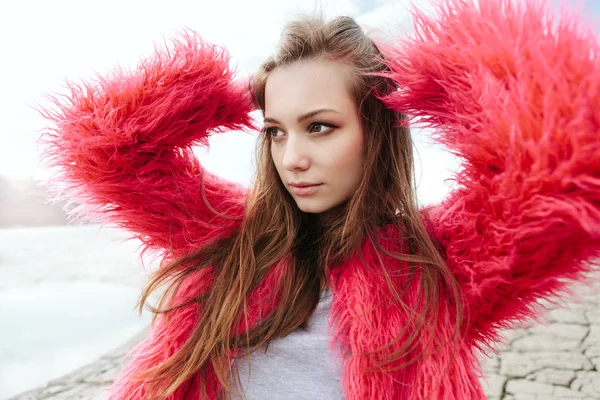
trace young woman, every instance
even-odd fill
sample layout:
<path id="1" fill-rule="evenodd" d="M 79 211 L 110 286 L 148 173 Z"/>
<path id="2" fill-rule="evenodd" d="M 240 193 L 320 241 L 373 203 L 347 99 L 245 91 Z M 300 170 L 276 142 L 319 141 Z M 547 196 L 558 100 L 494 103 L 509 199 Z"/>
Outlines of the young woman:
<path id="1" fill-rule="evenodd" d="M 134 232 L 149 251 L 159 252 L 164 261 L 145 290 L 141 304 L 156 290 L 165 289 L 150 336 L 130 353 L 131 361 L 111 389 L 111 399 L 210 399 L 241 396 L 256 399 L 483 399 L 477 350 L 488 350 L 510 323 L 536 315 L 535 301 L 565 289 L 565 282 L 583 278 L 600 249 L 600 50 L 596 37 L 565 14 L 560 19 L 537 0 L 447 0 L 438 4 L 435 18 L 415 11 L 416 35 L 379 48 L 351 18 L 338 18 L 328 23 L 306 18 L 287 25 L 278 52 L 264 63 L 248 84 L 230 69 L 228 54 L 190 32 L 142 63 L 135 73 L 115 72 L 108 78 L 72 86 L 69 101 L 46 113 L 57 126 L 45 135 L 48 164 L 61 168 L 57 180 L 68 197 L 82 203 L 77 215 L 98 218 Z M 230 129 L 256 129 L 250 113 L 257 108 L 265 120 L 258 142 L 258 165 L 254 184 L 250 191 L 222 180 L 201 167 L 189 146 L 207 143 L 209 135 Z M 455 191 L 438 207 L 419 210 L 415 198 L 409 119 L 435 130 L 435 138 L 463 160 Z"/>

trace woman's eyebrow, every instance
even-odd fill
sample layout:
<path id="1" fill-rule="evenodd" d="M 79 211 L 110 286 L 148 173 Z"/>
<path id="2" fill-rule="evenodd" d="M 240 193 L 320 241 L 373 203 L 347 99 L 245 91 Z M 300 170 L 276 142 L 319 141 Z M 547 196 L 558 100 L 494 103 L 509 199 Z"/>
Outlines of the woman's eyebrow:
<path id="1" fill-rule="evenodd" d="M 307 119 L 311 118 L 321 113 L 328 112 L 330 112 L 339 113 L 339 112 L 333 109 L 325 108 L 320 108 L 322 109 L 318 109 L 305 113 L 298 117 L 297 121 L 300 123 Z M 267 122 L 281 125 L 281 123 L 277 120 L 273 118 L 269 117 L 265 117 L 264 120 L 265 124 Z"/>

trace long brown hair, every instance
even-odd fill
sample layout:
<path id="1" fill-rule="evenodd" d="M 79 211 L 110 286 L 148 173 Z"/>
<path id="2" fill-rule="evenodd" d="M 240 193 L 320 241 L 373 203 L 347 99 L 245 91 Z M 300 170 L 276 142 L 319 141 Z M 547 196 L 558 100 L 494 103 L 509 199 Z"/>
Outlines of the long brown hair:
<path id="1" fill-rule="evenodd" d="M 327 272 L 358 252 L 361 244 L 367 239 L 381 253 L 420 267 L 410 268 L 409 281 L 418 277 L 422 307 L 412 311 L 413 319 L 410 332 L 399 332 L 404 344 L 387 360 L 382 360 L 382 368 L 411 354 L 412 363 L 418 357 L 413 350 L 425 331 L 434 332 L 441 297 L 450 293 L 453 297 L 459 327 L 462 314 L 457 285 L 425 228 L 415 195 L 412 143 L 405 116 L 385 107 L 378 97 L 396 89 L 389 79 L 377 74 L 387 70 L 381 53 L 352 18 L 341 17 L 325 23 L 321 18 L 305 17 L 288 24 L 284 30 L 277 53 L 264 62 L 251 81 L 250 89 L 255 106 L 264 113 L 264 97 L 266 81 L 273 70 L 298 61 L 320 58 L 336 62 L 350 69 L 352 78 L 348 83 L 350 93 L 360 111 L 362 127 L 365 135 L 365 156 L 364 175 L 353 197 L 338 209 L 338 217 L 321 222 L 319 216 L 302 213 L 281 182 L 271 158 L 269 135 L 260 135 L 257 146 L 257 169 L 254 183 L 247 197 L 245 213 L 240 229 L 231 236 L 161 269 L 155 273 L 142 295 L 140 308 L 151 293 L 166 284 L 168 288 L 154 312 L 166 314 L 184 304 L 172 304 L 173 295 L 192 272 L 204 269 L 211 269 L 212 281 L 209 289 L 185 304 L 196 303 L 201 310 L 197 326 L 184 346 L 167 361 L 141 376 L 151 381 L 151 395 L 162 400 L 193 375 L 199 374 L 204 399 L 207 393 L 208 375 L 214 372 L 226 395 L 230 392 L 231 360 L 234 355 L 242 357 L 299 328 L 309 317 L 316 307 L 322 288 L 327 285 Z M 247 323 L 248 297 L 282 259 L 288 264 L 274 291 L 278 299 L 274 311 L 253 324 Z M 408 254 L 390 252 L 378 243 L 376 233 L 383 224 L 396 224 L 410 245 Z M 394 286 L 385 265 L 379 265 L 398 305 L 407 309 L 400 289 Z M 241 321 L 244 333 L 234 334 Z"/>

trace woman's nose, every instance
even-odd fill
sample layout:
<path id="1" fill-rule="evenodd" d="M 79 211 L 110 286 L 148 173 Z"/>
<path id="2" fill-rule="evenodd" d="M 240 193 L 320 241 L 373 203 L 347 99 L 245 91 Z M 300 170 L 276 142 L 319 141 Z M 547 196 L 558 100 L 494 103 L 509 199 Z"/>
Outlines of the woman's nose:
<path id="1" fill-rule="evenodd" d="M 287 169 L 291 171 L 298 170 L 306 170 L 310 165 L 310 158 L 307 150 L 307 146 L 303 143 L 302 138 L 292 134 L 288 136 L 285 146 L 282 164 Z"/>

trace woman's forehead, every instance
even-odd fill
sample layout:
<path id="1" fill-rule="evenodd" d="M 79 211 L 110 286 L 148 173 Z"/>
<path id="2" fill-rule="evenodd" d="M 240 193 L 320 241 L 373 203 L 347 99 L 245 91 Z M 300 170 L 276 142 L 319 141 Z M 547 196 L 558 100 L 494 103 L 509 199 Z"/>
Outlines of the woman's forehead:
<path id="1" fill-rule="evenodd" d="M 322 60 L 311 60 L 294 63 L 288 66 L 278 68 L 271 72 L 267 80 L 265 90 L 265 117 L 280 118 L 295 118 L 307 112 L 317 109 L 327 109 L 342 110 L 354 104 L 348 89 L 348 74 L 347 69 L 334 62 Z"/>

